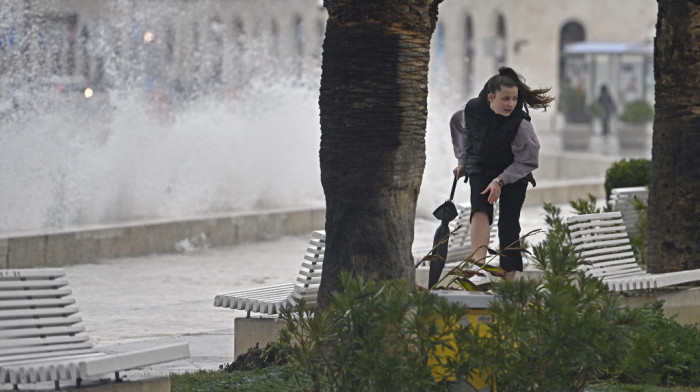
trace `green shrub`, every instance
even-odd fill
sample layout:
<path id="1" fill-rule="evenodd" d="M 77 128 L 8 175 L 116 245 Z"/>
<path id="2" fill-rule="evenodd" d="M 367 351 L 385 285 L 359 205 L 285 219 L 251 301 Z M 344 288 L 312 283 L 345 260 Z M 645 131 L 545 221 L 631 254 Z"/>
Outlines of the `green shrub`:
<path id="1" fill-rule="evenodd" d="M 311 386 L 310 379 L 300 380 L 300 386 L 291 385 L 280 366 L 271 366 L 266 368 L 247 371 L 215 371 L 201 370 L 193 373 L 175 374 L 170 375 L 171 387 L 171 392 L 228 392 L 232 391 L 241 392 L 296 392 L 307 389 Z"/>
<path id="2" fill-rule="evenodd" d="M 498 299 L 492 306 L 494 321 L 491 325 L 491 334 L 481 338 L 480 344 L 467 344 L 474 350 L 471 354 L 479 360 L 474 365 L 481 369 L 490 368 L 497 382 L 499 392 L 516 391 L 583 391 L 586 386 L 597 379 L 617 372 L 627 357 L 635 331 L 636 320 L 635 313 L 623 307 L 617 295 L 609 291 L 599 279 L 588 277 L 577 269 L 581 262 L 568 238 L 567 231 L 557 207 L 545 203 L 549 228 L 546 238 L 533 248 L 534 255 L 545 277 L 537 280 L 518 280 L 493 284 Z"/>
<path id="3" fill-rule="evenodd" d="M 700 332 L 697 325 L 681 325 L 672 318 L 663 317 L 662 301 L 655 301 L 647 304 L 637 311 L 637 321 L 634 336 L 634 344 L 624 362 L 619 378 L 623 382 L 669 386 L 700 386 Z M 642 265 L 646 264 L 647 204 L 636 199 L 634 203 L 639 216 L 638 227 L 641 232 L 629 238 L 637 261 Z M 604 212 L 605 208 L 598 207 L 595 196 L 589 195 L 587 199 L 580 199 L 570 203 L 579 214 Z M 559 223 L 559 219 L 552 218 L 552 211 L 557 212 L 549 205 L 548 223 L 558 228 L 554 231 L 559 232 L 563 230 Z M 553 258 L 559 245 L 555 245 L 546 252 Z M 563 253 L 567 252 L 568 247 L 562 246 Z M 542 250 L 536 248 L 536 253 Z"/>
<path id="4" fill-rule="evenodd" d="M 585 92 L 568 85 L 564 87 L 558 100 L 558 108 L 564 115 L 567 122 L 572 123 L 589 123 L 592 117 L 590 109 L 586 104 L 586 99 Z"/>
<path id="5" fill-rule="evenodd" d="M 450 350 L 456 350 L 451 336 L 465 334 L 468 327 L 461 326 L 459 320 L 465 318 L 467 311 L 465 307 L 449 303 L 426 291 L 409 291 L 405 281 L 372 282 L 342 274 L 342 290 L 334 293 L 330 303 L 323 311 L 318 312 L 301 303 L 295 309 L 285 311 L 283 315 L 287 320 L 287 325 L 281 332 L 279 343 L 280 348 L 287 353 L 288 371 L 293 378 L 303 380 L 310 377 L 315 391 L 446 391 L 453 382 L 446 380 L 437 383 L 430 372 L 441 362 L 447 372 L 461 378 L 470 372 L 470 366 L 462 359 L 440 360 L 432 355 L 438 347 L 446 347 Z M 437 328 L 436 316 L 446 321 L 450 328 Z M 429 357 L 438 360 L 433 365 L 428 362 Z"/>
<path id="6" fill-rule="evenodd" d="M 647 159 L 639 158 L 641 159 L 624 159 L 614 162 L 606 171 L 604 187 L 606 192 L 606 199 L 610 198 L 611 190 L 615 188 L 639 186 L 648 186 L 650 182 L 651 161 Z"/>
<path id="7" fill-rule="evenodd" d="M 579 214 L 592 214 L 596 213 L 609 212 L 613 209 L 606 202 L 604 206 L 598 206 L 597 198 L 592 194 L 588 193 L 586 198 L 580 198 L 574 201 L 571 201 L 570 204 L 575 211 Z"/>
<path id="8" fill-rule="evenodd" d="M 682 325 L 673 318 L 664 317 L 662 307 L 664 301 L 655 301 L 645 304 L 641 309 L 643 332 L 635 342 L 634 349 L 635 355 L 631 356 L 625 365 L 624 370 L 620 376 L 621 381 L 669 386 L 700 386 L 700 332 L 697 325 Z"/>
<path id="9" fill-rule="evenodd" d="M 626 104 L 620 117 L 621 121 L 634 124 L 644 124 L 653 121 L 654 117 L 654 109 L 649 103 L 643 100 L 635 100 Z"/>

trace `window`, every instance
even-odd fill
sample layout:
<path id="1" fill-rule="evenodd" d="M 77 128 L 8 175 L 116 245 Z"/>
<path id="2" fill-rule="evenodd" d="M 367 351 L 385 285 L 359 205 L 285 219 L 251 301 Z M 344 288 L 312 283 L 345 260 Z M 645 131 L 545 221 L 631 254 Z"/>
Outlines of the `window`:
<path id="1" fill-rule="evenodd" d="M 567 22 L 561 29 L 559 47 L 559 76 L 560 86 L 565 86 L 568 84 L 573 84 L 574 75 L 567 75 L 566 64 L 564 54 L 564 49 L 565 45 L 586 40 L 585 39 L 585 31 L 582 25 L 577 22 Z M 575 59 L 569 58 L 572 67 L 574 65 Z"/>
<path id="2" fill-rule="evenodd" d="M 463 69 L 463 84 L 465 96 L 469 96 L 472 94 L 474 65 L 474 48 L 473 27 L 471 18 L 468 14 L 465 19 L 464 30 L 464 46 Z"/>
<path id="3" fill-rule="evenodd" d="M 445 24 L 439 21 L 433 35 L 431 47 L 432 45 L 435 49 L 435 55 L 431 62 L 430 68 L 434 69 L 433 74 L 436 85 L 440 85 L 443 83 L 445 46 Z"/>
<path id="4" fill-rule="evenodd" d="M 303 22 L 301 16 L 296 15 L 294 19 L 295 48 L 295 67 L 298 79 L 302 76 L 303 72 L 304 60 L 304 37 Z"/>
<path id="5" fill-rule="evenodd" d="M 497 18 L 496 27 L 496 38 L 494 44 L 494 54 L 495 68 L 497 69 L 501 67 L 506 65 L 507 57 L 506 42 L 507 38 L 506 31 L 506 25 L 505 20 L 502 14 L 499 14 Z"/>
<path id="6" fill-rule="evenodd" d="M 211 22 L 211 32 L 213 39 L 214 47 L 211 53 L 212 64 L 211 65 L 211 75 L 212 81 L 218 84 L 222 83 L 223 67 L 223 56 L 224 52 L 223 31 L 223 25 L 218 17 L 214 17 Z"/>

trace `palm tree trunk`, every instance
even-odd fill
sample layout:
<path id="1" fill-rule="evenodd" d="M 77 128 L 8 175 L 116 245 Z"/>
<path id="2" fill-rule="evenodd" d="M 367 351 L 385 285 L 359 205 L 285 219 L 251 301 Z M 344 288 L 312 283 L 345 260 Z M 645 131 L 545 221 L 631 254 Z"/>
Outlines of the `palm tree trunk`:
<path id="1" fill-rule="evenodd" d="M 700 4 L 696 1 L 658 0 L 659 8 L 655 44 L 654 67 L 656 87 L 655 111 L 648 218 L 648 271 L 654 273 L 700 268 L 700 111 L 697 106 L 700 101 L 700 29 Z"/>
<path id="2" fill-rule="evenodd" d="M 319 301 L 322 308 L 330 297 L 330 292 L 339 288 L 339 275 L 342 270 L 371 279 L 414 278 L 411 248 L 413 238 L 416 203 L 425 164 L 425 134 L 427 114 L 427 89 L 430 40 L 437 18 L 437 5 L 442 0 L 326 0 L 324 4 L 329 14 L 324 42 L 320 98 L 319 102 L 322 134 L 320 153 L 321 178 L 326 200 L 326 249 Z"/>

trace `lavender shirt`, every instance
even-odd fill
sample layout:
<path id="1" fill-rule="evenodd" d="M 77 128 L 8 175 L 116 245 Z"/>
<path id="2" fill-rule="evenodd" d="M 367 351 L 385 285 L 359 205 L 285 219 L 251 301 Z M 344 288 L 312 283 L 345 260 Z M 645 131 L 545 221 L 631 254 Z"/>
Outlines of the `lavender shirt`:
<path id="1" fill-rule="evenodd" d="M 527 120 L 523 119 L 516 134 L 511 144 L 511 148 L 514 155 L 514 160 L 499 176 L 505 184 L 513 183 L 527 175 L 538 167 L 538 160 L 540 145 L 531 123 Z M 450 121 L 450 128 L 455 157 L 458 159 L 458 165 L 465 165 L 467 160 L 467 155 L 468 141 L 467 136 L 468 130 L 466 126 L 463 105 L 460 110 L 454 113 Z"/>

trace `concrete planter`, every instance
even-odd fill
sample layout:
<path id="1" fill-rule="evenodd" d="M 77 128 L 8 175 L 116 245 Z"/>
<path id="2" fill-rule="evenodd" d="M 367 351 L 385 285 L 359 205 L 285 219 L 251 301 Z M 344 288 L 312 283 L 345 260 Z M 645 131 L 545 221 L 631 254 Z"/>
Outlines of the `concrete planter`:
<path id="1" fill-rule="evenodd" d="M 619 121 L 617 133 L 619 145 L 620 149 L 647 149 L 649 145 L 648 139 L 649 135 L 648 129 L 649 125 L 648 123 L 639 124 L 629 123 Z"/>
<path id="2" fill-rule="evenodd" d="M 565 122 L 561 131 L 561 139 L 565 150 L 588 150 L 590 146 L 592 133 L 593 135 L 592 123 L 571 123 Z"/>

